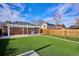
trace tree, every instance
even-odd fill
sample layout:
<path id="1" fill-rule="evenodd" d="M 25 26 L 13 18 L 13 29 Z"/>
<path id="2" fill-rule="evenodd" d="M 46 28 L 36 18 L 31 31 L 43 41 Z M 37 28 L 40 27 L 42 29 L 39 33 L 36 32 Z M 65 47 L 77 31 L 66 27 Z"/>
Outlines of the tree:
<path id="1" fill-rule="evenodd" d="M 54 15 L 54 19 L 53 19 L 55 22 L 56 27 L 58 24 L 59 26 L 59 21 L 62 17 L 62 15 L 58 13 L 55 13 Z"/>
<path id="2" fill-rule="evenodd" d="M 75 20 L 74 25 L 72 25 L 68 28 L 71 29 L 79 29 L 79 17 L 76 17 Z"/>
<path id="3" fill-rule="evenodd" d="M 77 17 L 75 21 L 75 25 L 78 29 L 79 27 L 79 17 Z"/>
<path id="4" fill-rule="evenodd" d="M 37 19 L 39 20 L 36 20 L 37 25 L 41 25 L 41 24 L 45 23 L 45 20 L 41 19 Z"/>

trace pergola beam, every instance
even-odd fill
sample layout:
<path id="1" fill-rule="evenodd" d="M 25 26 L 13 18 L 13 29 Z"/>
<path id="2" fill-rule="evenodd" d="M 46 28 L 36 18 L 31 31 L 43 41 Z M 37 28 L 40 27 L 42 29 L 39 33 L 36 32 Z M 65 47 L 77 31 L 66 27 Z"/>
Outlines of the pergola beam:
<path id="1" fill-rule="evenodd" d="M 23 27 L 28 28 L 26 27 L 31 28 L 39 28 L 41 26 L 34 26 L 28 25 L 30 26 L 26 25 L 19 25 L 9 24 L 10 27 L 14 27 L 25 28 Z M 7 24 L 7 26 L 8 26 L 8 25 Z"/>

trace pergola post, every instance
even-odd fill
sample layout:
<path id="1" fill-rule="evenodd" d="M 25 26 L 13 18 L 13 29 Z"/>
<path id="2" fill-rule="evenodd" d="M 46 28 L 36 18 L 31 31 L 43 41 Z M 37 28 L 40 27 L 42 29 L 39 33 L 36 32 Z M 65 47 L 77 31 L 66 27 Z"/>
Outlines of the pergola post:
<path id="1" fill-rule="evenodd" d="M 10 36 L 10 28 L 9 24 L 7 29 L 8 33 L 8 39 Z"/>
<path id="2" fill-rule="evenodd" d="M 32 31 L 34 32 L 32 33 L 33 35 L 36 34 L 35 31 L 35 29 L 34 27 Z"/>
<path id="3" fill-rule="evenodd" d="M 27 36 L 28 34 L 28 24 L 27 26 Z"/>
<path id="4" fill-rule="evenodd" d="M 23 32 L 22 30 L 24 36 L 24 26 L 23 28 Z"/>
<path id="5" fill-rule="evenodd" d="M 39 35 L 40 33 L 40 26 L 39 28 Z"/>

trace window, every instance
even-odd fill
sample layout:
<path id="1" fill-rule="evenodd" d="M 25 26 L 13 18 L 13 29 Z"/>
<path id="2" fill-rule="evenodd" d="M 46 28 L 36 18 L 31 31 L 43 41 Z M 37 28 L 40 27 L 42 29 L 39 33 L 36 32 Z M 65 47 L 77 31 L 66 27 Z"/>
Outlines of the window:
<path id="1" fill-rule="evenodd" d="M 46 27 L 45 24 L 44 27 Z"/>
<path id="2" fill-rule="evenodd" d="M 10 28 L 10 31 L 12 31 L 12 28 Z"/>

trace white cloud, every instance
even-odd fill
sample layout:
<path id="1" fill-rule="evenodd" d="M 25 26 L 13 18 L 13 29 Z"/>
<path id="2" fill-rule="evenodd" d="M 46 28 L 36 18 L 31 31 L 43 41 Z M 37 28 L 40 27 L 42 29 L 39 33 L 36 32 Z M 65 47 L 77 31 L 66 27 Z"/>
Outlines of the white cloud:
<path id="1" fill-rule="evenodd" d="M 47 22 L 52 22 L 50 23 L 55 24 L 54 18 L 52 17 L 48 17 L 50 18 L 43 18 L 43 20 Z"/>
<path id="2" fill-rule="evenodd" d="M 41 16 L 40 14 L 40 18 L 44 17 L 44 16 L 49 14 L 50 13 L 54 14 L 52 13 L 59 9 L 62 5 L 63 4 L 60 4 L 56 7 L 49 7 Z"/>
<path id="3" fill-rule="evenodd" d="M 11 3 L 12 6 L 10 7 L 18 7 L 20 11 L 23 11 L 25 7 L 26 6 L 22 3 Z"/>
<path id="4" fill-rule="evenodd" d="M 61 22 L 61 24 L 65 24 L 67 28 L 68 27 L 72 25 L 74 25 L 75 20 L 70 20 L 69 18 L 69 20 Z"/>
<path id="5" fill-rule="evenodd" d="M 2 4 L 4 3 L 0 4 L 0 5 L 4 7 L 1 9 L 0 10 L 0 21 L 10 21 L 8 20 L 13 21 L 20 21 L 21 19 L 21 21 L 25 19 L 20 16 L 22 11 L 21 9 L 21 11 L 15 10 L 10 8 L 10 5 L 6 4 Z M 18 4 L 14 4 L 16 7 L 16 5 L 23 9 L 24 9 L 24 6 L 21 5 L 17 3 Z"/>
<path id="6" fill-rule="evenodd" d="M 67 10 L 69 9 L 69 6 L 70 8 L 72 4 L 70 3 L 66 3 L 64 4 L 59 8 L 57 12 L 62 13 L 63 13 Z"/>

